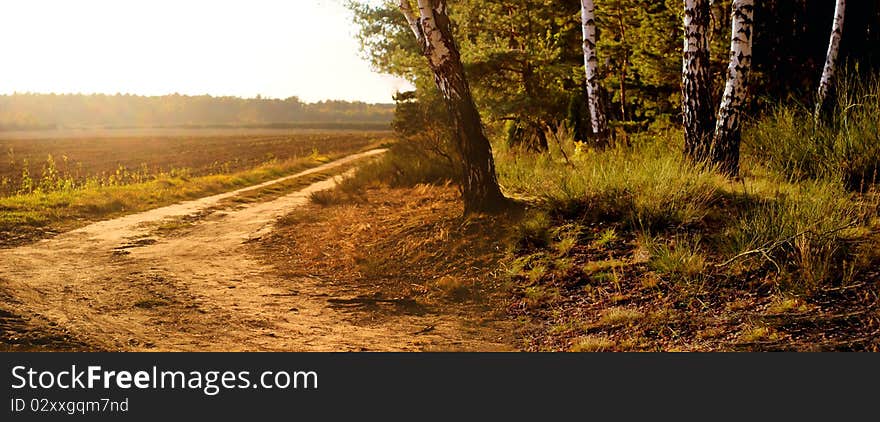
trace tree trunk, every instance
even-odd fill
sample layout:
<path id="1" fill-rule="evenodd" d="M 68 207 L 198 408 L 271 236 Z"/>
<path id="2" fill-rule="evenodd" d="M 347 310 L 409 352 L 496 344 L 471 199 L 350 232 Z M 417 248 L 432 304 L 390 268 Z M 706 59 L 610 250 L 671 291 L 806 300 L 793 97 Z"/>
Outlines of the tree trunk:
<path id="1" fill-rule="evenodd" d="M 728 68 L 726 84 L 718 114 L 711 154 L 713 162 L 718 165 L 721 171 L 731 176 L 738 176 L 741 136 L 741 114 L 746 102 L 747 92 L 747 80 L 751 65 L 752 59 L 754 0 L 734 0 L 732 6 L 732 26 L 730 60 Z"/>
<path id="2" fill-rule="evenodd" d="M 585 67 L 587 95 L 588 108 L 593 136 L 597 142 L 604 144 L 607 140 L 607 122 L 601 104 L 601 98 L 599 90 L 598 69 L 598 59 L 596 51 L 596 41 L 595 6 L 593 0 L 581 0 L 581 7 L 583 38 L 583 48 Z"/>
<path id="3" fill-rule="evenodd" d="M 465 76 L 458 49 L 453 39 L 445 0 L 418 0 L 420 19 L 415 16 L 408 0 L 399 0 L 398 4 L 417 39 L 433 73 L 435 83 L 440 91 L 454 127 L 454 141 L 462 160 L 462 193 L 466 213 L 498 211 L 504 207 L 506 200 L 500 190 L 496 177 L 494 162 L 490 143 L 483 131 L 482 123 Z"/>
<path id="4" fill-rule="evenodd" d="M 825 107 L 827 99 L 834 77 L 836 69 L 840 43 L 842 36 L 845 12 L 846 0 L 837 0 L 831 34 L 826 59 L 820 81 L 815 107 L 815 111 L 814 115 L 817 122 L 820 119 L 822 111 Z"/>
<path id="5" fill-rule="evenodd" d="M 545 131 L 546 125 L 541 122 L 533 123 L 532 126 L 536 136 L 537 140 L 535 147 L 536 151 L 541 152 L 548 152 L 549 148 L 548 142 Z"/>
<path id="6" fill-rule="evenodd" d="M 524 91 L 531 103 L 538 99 L 535 77 L 534 68 L 530 62 L 525 62 L 522 73 Z M 534 115 L 528 120 L 529 125 L 533 128 L 536 137 L 536 141 L 529 147 L 538 152 L 548 152 L 548 145 L 544 131 L 544 126 L 540 120 L 536 121 L 532 120 L 537 113 L 530 113 Z"/>
<path id="7" fill-rule="evenodd" d="M 685 144 L 685 154 L 695 162 L 707 162 L 710 158 L 709 153 L 711 145 L 715 121 L 711 98 L 710 57 L 709 43 L 711 14 L 710 7 L 710 0 L 685 0 L 684 24 L 685 32 L 683 53 L 682 102 Z"/>
<path id="8" fill-rule="evenodd" d="M 623 54 L 621 65 L 621 71 L 619 85 L 621 121 L 627 121 L 626 104 L 627 95 L 626 88 L 626 82 L 628 71 L 628 63 L 629 49 L 626 34 L 626 28 L 623 16 L 623 9 L 620 0 L 617 0 L 617 16 Z"/>

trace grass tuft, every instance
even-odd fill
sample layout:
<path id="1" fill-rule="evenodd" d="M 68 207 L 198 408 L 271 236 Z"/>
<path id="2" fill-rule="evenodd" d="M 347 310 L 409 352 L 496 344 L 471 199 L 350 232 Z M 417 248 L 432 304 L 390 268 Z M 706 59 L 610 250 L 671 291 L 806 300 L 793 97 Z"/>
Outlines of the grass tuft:
<path id="1" fill-rule="evenodd" d="M 699 237 L 693 240 L 683 237 L 678 237 L 665 242 L 648 238 L 646 246 L 651 254 L 649 265 L 657 272 L 668 277 L 673 281 L 689 282 L 698 280 L 703 276 L 707 266 L 706 259 L 701 250 Z"/>
<path id="2" fill-rule="evenodd" d="M 581 337 L 571 348 L 571 352 L 605 352 L 613 350 L 615 346 L 614 341 L 605 337 L 595 336 L 590 336 Z"/>

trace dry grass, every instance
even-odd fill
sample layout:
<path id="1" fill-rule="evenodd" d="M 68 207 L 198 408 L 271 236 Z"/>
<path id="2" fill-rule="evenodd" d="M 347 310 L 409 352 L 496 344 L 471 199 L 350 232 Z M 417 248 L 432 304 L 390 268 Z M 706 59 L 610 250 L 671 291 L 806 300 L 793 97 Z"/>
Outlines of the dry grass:
<path id="1" fill-rule="evenodd" d="M 317 203 L 296 211 L 281 220 L 275 233 L 263 241 L 263 247 L 268 259 L 288 277 L 316 277 L 338 286 L 354 286 L 371 291 L 374 297 L 411 299 L 430 307 L 455 305 L 448 309 L 464 312 L 479 312 L 485 317 L 497 314 L 503 307 L 495 303 L 502 299 L 502 279 L 496 271 L 504 254 L 503 224 L 492 217 L 462 217 L 462 209 L 455 187 L 420 185 L 412 188 L 369 187 L 357 201 Z"/>
<path id="2" fill-rule="evenodd" d="M 642 319 L 645 316 L 639 311 L 634 309 L 624 308 L 611 308 L 605 311 L 604 311 L 598 323 L 599 325 L 604 326 L 612 327 L 616 326 L 629 325 Z"/>
<path id="3" fill-rule="evenodd" d="M 607 338 L 598 336 L 586 336 L 576 340 L 575 344 L 571 347 L 570 351 L 575 352 L 603 352 L 612 351 L 616 344 L 611 340 Z"/>

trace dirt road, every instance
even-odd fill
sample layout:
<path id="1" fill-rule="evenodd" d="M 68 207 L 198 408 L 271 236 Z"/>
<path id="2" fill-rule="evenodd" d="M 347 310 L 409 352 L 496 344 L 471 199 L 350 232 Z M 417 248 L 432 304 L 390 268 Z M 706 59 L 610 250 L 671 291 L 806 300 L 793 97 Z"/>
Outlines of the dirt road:
<path id="1" fill-rule="evenodd" d="M 341 299 L 318 281 L 310 278 L 287 279 L 260 261 L 249 243 L 272 230 L 273 221 L 308 201 L 309 193 L 333 187 L 334 179 L 325 180 L 277 199 L 229 208 L 216 207 L 221 201 L 278 182 L 332 169 L 383 152 L 374 150 L 341 159 L 301 173 L 261 185 L 97 223 L 28 246 L 0 250 L 0 306 L 6 315 L 14 315 L 25 327 L 18 330 L 61 330 L 89 348 L 105 350 L 213 351 L 505 350 L 510 348 L 498 340 L 501 335 L 488 329 L 462 329 L 468 323 L 459 317 L 437 313 L 400 315 L 378 324 L 359 325 L 330 304 Z M 163 221 L 198 215 L 186 227 L 168 232 L 155 230 Z"/>

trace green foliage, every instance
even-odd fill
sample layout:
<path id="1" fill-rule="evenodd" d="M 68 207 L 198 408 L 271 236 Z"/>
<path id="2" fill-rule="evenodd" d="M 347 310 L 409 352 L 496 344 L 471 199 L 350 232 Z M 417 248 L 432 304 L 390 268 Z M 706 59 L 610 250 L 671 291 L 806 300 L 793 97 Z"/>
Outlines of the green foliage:
<path id="1" fill-rule="evenodd" d="M 592 242 L 592 246 L 600 249 L 605 247 L 618 239 L 618 235 L 616 230 L 612 227 L 605 230 L 601 232 L 599 236 Z"/>
<path id="2" fill-rule="evenodd" d="M 565 118 L 569 90 L 582 83 L 579 10 L 577 3 L 556 0 L 493 1 L 462 1 L 450 5 L 450 14 L 455 25 L 453 29 L 475 99 L 488 122 L 496 123 L 505 119 L 519 119 L 525 126 L 542 126 Z M 413 82 L 419 91 L 434 91 L 432 76 L 425 65 L 411 31 L 400 13 L 393 4 L 373 6 L 365 2 L 350 1 L 348 5 L 355 15 L 355 23 L 361 28 L 358 35 L 365 55 L 377 69 L 403 77 Z"/>
<path id="3" fill-rule="evenodd" d="M 744 179 L 734 183 L 711 168 L 694 165 L 681 156 L 680 133 L 667 127 L 680 113 L 681 42 L 682 12 L 681 0 L 597 0 L 598 45 L 603 102 L 618 133 L 644 132 L 601 151 L 582 142 L 590 135 L 584 93 L 578 4 L 551 0 L 483 1 L 465 0 L 449 5 L 456 37 L 476 101 L 495 140 L 497 178 L 506 195 L 535 206 L 514 227 L 515 252 L 525 254 L 515 261 L 513 271 L 534 283 L 560 275 L 582 239 L 565 225 L 605 222 L 627 234 L 635 232 L 658 233 L 657 240 L 647 241 L 648 267 L 668 280 L 691 281 L 711 279 L 719 269 L 715 260 L 773 246 L 768 250 L 746 255 L 746 261 L 772 267 L 792 289 L 808 290 L 848 277 L 867 266 L 855 246 L 878 213 L 870 195 L 854 196 L 844 189 L 867 191 L 877 180 L 880 157 L 878 83 L 842 84 L 837 109 L 829 123 L 815 126 L 808 106 L 781 106 L 745 129 Z M 806 0 L 758 4 L 758 16 L 793 16 L 773 29 L 771 19 L 756 22 L 755 91 L 768 93 L 756 105 L 779 102 L 785 94 L 803 101 L 813 92 L 827 41 L 828 5 L 808 9 Z M 419 98 L 433 96 L 433 82 L 406 24 L 392 3 L 371 7 L 354 4 L 365 52 L 377 68 L 405 77 L 416 85 Z M 710 35 L 712 94 L 718 98 L 723 84 L 730 40 L 730 0 L 712 2 Z M 391 179 L 425 180 L 429 167 L 396 171 L 418 154 L 417 143 L 405 143 L 415 150 L 382 165 Z M 529 129 L 537 126 L 553 136 L 547 153 L 535 154 L 528 149 Z M 620 235 L 612 231 L 600 235 L 587 250 L 606 249 Z M 589 275 L 618 281 L 617 263 L 610 266 L 613 271 L 597 271 Z M 877 16 L 876 6 L 858 4 L 864 16 Z M 854 50 L 844 53 L 852 60 L 874 54 Z M 856 28 L 877 28 L 859 16 Z M 863 40 L 850 40 L 853 46 L 870 46 Z M 398 108 L 402 121 L 411 112 Z M 858 30 L 849 33 L 874 34 L 879 32 Z"/>
<path id="4" fill-rule="evenodd" d="M 392 125 L 399 140 L 389 147 L 389 151 L 377 160 L 361 166 L 353 176 L 342 182 L 341 188 L 353 193 L 364 186 L 376 183 L 384 183 L 394 187 L 409 187 L 421 184 L 442 184 L 458 181 L 460 177 L 457 154 L 452 144 L 447 114 L 439 98 L 429 93 L 422 95 L 418 92 L 397 93 L 395 99 L 397 103 L 395 118 Z"/>
<path id="5" fill-rule="evenodd" d="M 655 119 L 660 116 L 674 114 L 679 107 L 680 100 L 681 44 L 669 40 L 680 40 L 683 36 L 680 13 L 683 7 L 679 1 L 627 0 L 596 0 L 597 21 L 600 31 L 597 47 L 603 66 L 603 86 L 609 92 L 608 111 L 615 119 L 625 121 Z"/>
<path id="6" fill-rule="evenodd" d="M 26 158 L 23 162 L 22 170 L 20 178 L 20 187 L 18 193 L 26 194 L 34 191 L 35 187 L 34 181 L 31 177 L 29 171 L 29 164 Z"/>
<path id="7" fill-rule="evenodd" d="M 354 23 L 359 29 L 356 35 L 360 44 L 365 57 L 372 63 L 375 68 L 383 72 L 400 76 L 412 81 L 418 81 L 416 85 L 421 88 L 431 86 L 430 75 L 420 51 L 416 40 L 404 17 L 395 5 L 385 1 L 375 6 L 377 2 L 346 0 L 345 5 L 352 11 Z"/>
<path id="8" fill-rule="evenodd" d="M 525 0 L 503 1 L 460 1 L 453 10 L 452 18 L 457 22 L 457 39 L 461 47 L 462 55 L 478 104 L 485 112 L 490 121 L 502 118 L 516 118 L 527 129 L 564 119 L 567 106 L 568 91 L 579 85 L 583 72 L 572 71 L 581 66 L 579 9 L 577 3 L 555 0 Z"/>
<path id="9" fill-rule="evenodd" d="M 848 193 L 841 181 L 817 180 L 790 181 L 762 166 L 751 155 L 745 158 L 748 170 L 741 182 L 731 182 L 710 168 L 700 168 L 684 161 L 671 143 L 678 139 L 676 131 L 664 134 L 635 136 L 631 146 L 594 150 L 572 142 L 569 136 L 563 140 L 572 165 L 561 158 L 499 148 L 497 163 L 501 183 L 507 193 L 542 205 L 542 211 L 530 211 L 517 226 L 518 251 L 540 250 L 539 254 L 520 263 L 522 274 L 543 279 L 558 273 L 552 256 L 563 256 L 576 248 L 581 239 L 574 235 L 559 236 L 569 224 L 591 224 L 604 221 L 615 224 L 594 237 L 589 247 L 600 250 L 620 237 L 616 229 L 639 233 L 658 233 L 657 237 L 642 235 L 639 244 L 647 253 L 649 266 L 664 279 L 691 283 L 709 281 L 720 267 L 741 274 L 757 268 L 767 274 L 774 274 L 780 288 L 797 293 L 810 293 L 819 288 L 847 281 L 876 264 L 878 254 L 869 252 L 877 246 L 871 235 L 879 209 L 876 196 Z M 599 262 L 584 267 L 591 279 L 619 277 L 613 259 L 606 270 Z"/>
<path id="10" fill-rule="evenodd" d="M 580 15 L 578 2 L 555 0 L 460 0 L 449 4 L 454 33 L 477 104 L 490 126 L 514 117 L 527 124 L 553 124 L 567 120 L 576 131 L 575 140 L 586 140 L 585 128 L 572 118 L 572 101 L 586 102 L 585 95 L 577 92 L 584 82 Z M 683 8 L 681 0 L 596 0 L 601 87 L 606 110 L 611 121 L 638 122 L 676 120 L 680 110 L 681 49 Z M 757 19 L 753 78 L 755 92 L 766 93 L 757 103 L 771 103 L 791 97 L 807 102 L 815 89 L 827 47 L 828 27 L 833 10 L 833 2 L 820 5 L 801 0 L 782 2 L 759 2 L 756 16 L 789 16 L 788 19 Z M 393 2 L 388 2 L 348 1 L 349 8 L 354 11 L 358 34 L 365 55 L 378 70 L 409 79 L 421 91 L 434 91 L 433 81 L 411 31 Z M 876 46 L 880 32 L 877 25 L 880 9 L 874 1 L 849 4 L 842 61 L 862 62 L 863 74 L 880 65 Z M 712 1 L 710 35 L 712 93 L 718 99 L 725 79 L 730 43 L 730 0 Z"/>
<path id="11" fill-rule="evenodd" d="M 575 246 L 579 243 L 581 234 L 584 228 L 579 225 L 574 223 L 567 224 L 564 224 L 554 229 L 552 232 L 554 238 L 553 249 L 555 249 L 557 256 L 562 257 L 568 256 Z"/>
<path id="12" fill-rule="evenodd" d="M 513 237 L 516 241 L 518 247 L 526 249 L 535 248 L 540 248 L 548 246 L 551 241 L 551 223 L 550 216 L 545 212 L 538 210 L 528 210 L 521 220 L 514 227 L 514 231 Z"/>
<path id="13" fill-rule="evenodd" d="M 507 122 L 506 129 L 506 142 L 509 147 L 514 148 L 519 148 L 531 151 L 539 152 L 548 150 L 548 144 L 546 134 L 546 130 L 544 126 L 536 123 L 532 123 L 518 119 L 512 119 Z"/>

